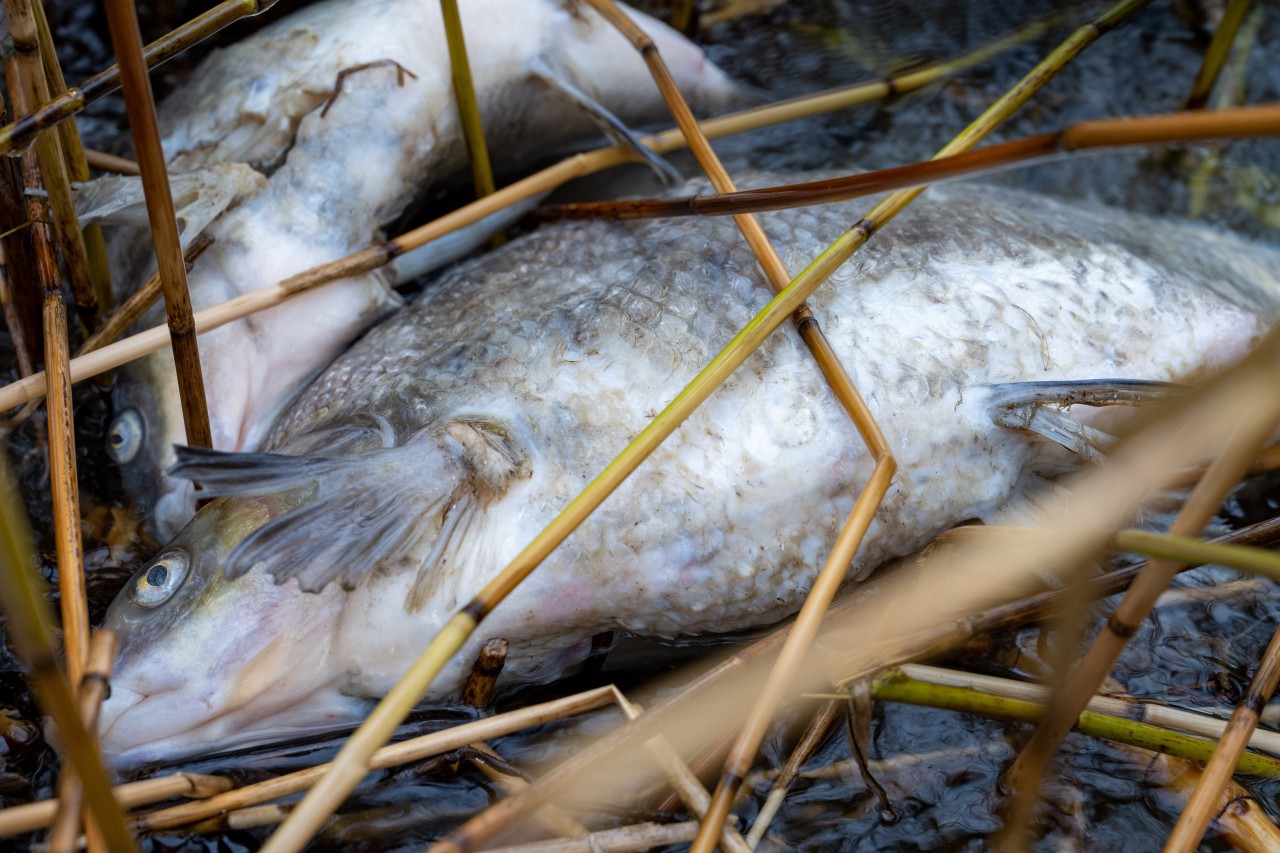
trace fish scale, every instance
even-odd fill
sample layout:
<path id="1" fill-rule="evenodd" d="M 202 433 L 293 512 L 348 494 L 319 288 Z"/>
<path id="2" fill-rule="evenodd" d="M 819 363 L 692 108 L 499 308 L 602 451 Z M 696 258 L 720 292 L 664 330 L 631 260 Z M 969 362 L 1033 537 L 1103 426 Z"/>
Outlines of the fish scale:
<path id="1" fill-rule="evenodd" d="M 156 558 L 164 566 L 187 566 L 185 580 L 154 590 L 144 567 L 113 606 L 106 623 L 123 638 L 113 697 L 104 710 L 103 747 L 124 763 L 262 740 L 348 722 L 389 689 L 443 623 L 534 537 L 772 296 L 731 220 L 553 224 L 454 270 L 341 356 L 277 421 L 260 456 L 187 451 L 179 467 L 216 499 Z M 1065 451 L 1048 441 L 993 423 L 990 406 L 1008 398 L 1009 383 L 1080 380 L 1171 380 L 1239 358 L 1278 313 L 1277 251 L 1211 230 L 1008 191 L 955 187 L 931 190 L 815 292 L 810 304 L 885 433 L 899 469 L 850 571 L 855 578 L 966 519 L 990 517 L 1061 469 Z M 773 622 L 797 610 L 874 463 L 796 334 L 787 328 L 775 334 L 490 616 L 430 690 L 431 699 L 453 696 L 483 640 L 498 635 L 512 644 L 501 684 L 553 679 L 587 653 L 591 636 L 606 629 L 667 637 L 740 630 Z M 847 204 L 764 216 L 765 228 L 795 269 L 856 221 L 863 207 Z M 229 619 L 262 623 L 253 638 L 236 631 L 236 655 L 215 655 Z M 773 184 L 814 177 L 765 174 L 743 176 L 743 184 Z M 164 594 L 162 603 L 144 608 L 138 599 Z"/>

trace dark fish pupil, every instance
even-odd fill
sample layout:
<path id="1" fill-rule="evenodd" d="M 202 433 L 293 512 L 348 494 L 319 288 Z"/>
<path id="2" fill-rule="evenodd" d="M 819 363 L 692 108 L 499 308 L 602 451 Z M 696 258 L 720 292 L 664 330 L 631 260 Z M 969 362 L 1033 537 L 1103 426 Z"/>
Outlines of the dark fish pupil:
<path id="1" fill-rule="evenodd" d="M 146 580 L 149 585 L 158 587 L 163 586 L 167 579 L 168 575 L 168 571 L 166 567 L 162 565 L 155 565 L 146 573 Z"/>

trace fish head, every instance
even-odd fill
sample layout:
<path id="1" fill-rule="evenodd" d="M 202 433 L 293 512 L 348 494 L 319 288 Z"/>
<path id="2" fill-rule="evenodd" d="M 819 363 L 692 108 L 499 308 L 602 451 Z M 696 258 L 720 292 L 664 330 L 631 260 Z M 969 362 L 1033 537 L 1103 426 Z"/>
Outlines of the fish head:
<path id="1" fill-rule="evenodd" d="M 133 497 L 140 515 L 160 539 L 170 538 L 192 517 L 195 507 L 194 489 L 190 482 L 166 477 L 164 471 L 175 462 L 174 444 L 185 443 L 184 424 L 171 351 L 163 350 L 131 364 L 122 370 L 113 395 L 115 414 L 107 433 L 107 453 L 120 471 L 125 492 Z"/>
<path id="2" fill-rule="evenodd" d="M 104 627 L 121 638 L 109 697 L 102 710 L 100 729 L 103 754 L 120 769 L 217 750 L 242 747 L 347 725 L 358 717 L 365 704 L 336 692 L 337 674 L 329 675 L 329 640 L 345 594 L 335 586 L 318 593 L 303 593 L 293 581 L 278 585 L 260 566 L 231 579 L 224 570 L 233 549 L 249 535 L 290 508 L 293 501 L 274 495 L 260 498 L 223 498 L 206 505 L 154 558 L 138 569 L 108 610 Z"/>

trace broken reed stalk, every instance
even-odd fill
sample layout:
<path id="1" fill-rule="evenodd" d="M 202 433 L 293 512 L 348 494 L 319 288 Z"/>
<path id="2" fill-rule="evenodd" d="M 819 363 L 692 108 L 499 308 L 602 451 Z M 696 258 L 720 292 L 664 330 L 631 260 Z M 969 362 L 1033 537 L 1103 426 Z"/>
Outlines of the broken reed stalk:
<path id="1" fill-rule="evenodd" d="M 1074 671 L 1065 679 L 1049 705 L 1049 711 L 1008 772 L 1012 790 L 1016 792 L 1003 843 L 1019 847 L 1037 797 L 1040 777 L 1061 741 L 1084 706 L 1113 667 L 1118 656 L 1181 566 L 1177 561 L 1153 560 L 1142 570 Z M 1226 494 L 1237 484 L 1274 429 L 1280 415 L 1275 406 L 1259 403 L 1251 418 L 1234 429 L 1169 528 L 1172 535 L 1197 536 L 1216 512 Z"/>
<path id="2" fill-rule="evenodd" d="M 85 149 L 85 157 L 87 165 L 100 170 L 117 174 L 136 176 L 141 175 L 137 162 L 120 156 L 92 149 Z"/>
<path id="3" fill-rule="evenodd" d="M 896 668 L 872 679 L 872 696 L 879 701 L 891 701 L 1026 723 L 1035 723 L 1044 715 L 1045 703 L 984 692 L 967 687 L 959 687 L 914 679 Z M 1215 740 L 1181 733 L 1125 718 L 1086 710 L 1080 712 L 1074 726 L 1080 733 L 1197 761 L 1206 761 L 1214 750 Z M 1237 756 L 1238 762 L 1229 766 L 1229 770 L 1270 778 L 1280 777 L 1280 759 L 1256 753 L 1245 753 Z"/>
<path id="4" fill-rule="evenodd" d="M 179 773 L 168 776 L 150 778 L 117 786 L 113 790 L 113 797 L 122 809 L 131 809 L 178 797 L 207 798 L 231 789 L 231 782 L 221 777 L 190 773 Z M 49 827 L 52 823 L 59 805 L 59 799 L 50 799 L 20 805 L 0 810 L 0 837 L 22 834 Z"/>
<path id="5" fill-rule="evenodd" d="M 857 522 L 867 527 L 873 519 L 861 499 L 874 491 L 870 484 L 882 471 L 879 463 L 851 515 L 846 529 L 842 531 L 777 660 L 767 687 L 767 699 L 754 706 L 727 761 L 713 798 L 712 809 L 691 849 L 692 853 L 711 853 L 717 829 L 725 820 L 769 725 L 772 715 L 792 674 L 800 672 L 802 659 L 818 631 L 817 600 L 831 601 L 851 562 L 862 533 L 853 542 L 844 535 L 861 512 L 865 515 Z M 1078 29 L 937 154 L 944 157 L 970 149 L 1019 108 L 1088 46 L 1150 0 L 1120 0 L 1092 21 Z M 922 193 L 923 188 L 898 192 L 883 200 L 832 247 L 847 242 L 848 256 Z M 884 478 L 882 488 L 887 490 L 893 470 Z M 818 587 L 827 582 L 831 587 L 819 594 Z"/>
<path id="6" fill-rule="evenodd" d="M 1190 853 L 1197 848 L 1209 824 L 1217 811 L 1222 792 L 1258 724 L 1260 715 L 1280 681 L 1280 628 L 1274 634 L 1244 696 L 1239 703 L 1192 793 L 1163 849 L 1169 853 Z"/>
<path id="7" fill-rule="evenodd" d="M 161 147 L 152 93 L 142 48 L 136 8 L 131 0 L 106 0 L 105 6 L 125 98 L 132 140 L 137 154 L 148 215 L 163 293 L 188 445 L 212 448 L 210 425 L 185 267 L 164 155 Z"/>
<path id="8" fill-rule="evenodd" d="M 53 220 L 53 234 L 62 253 L 78 314 L 86 327 L 95 328 L 98 307 L 87 255 L 71 195 L 69 175 L 61 138 L 58 133 L 45 133 L 36 137 L 35 144 L 43 188 L 47 191 L 48 210 Z M 11 81 L 16 113 L 27 114 L 35 105 L 48 101 L 49 87 L 41 59 L 38 30 L 32 7 L 34 0 L 4 0 L 4 8 L 10 26 L 19 79 Z"/>
<path id="9" fill-rule="evenodd" d="M 1280 135 L 1280 104 L 1268 104 L 1189 114 L 1179 113 L 1078 122 L 1059 131 L 993 145 L 977 150 L 856 175 L 782 186 L 681 197 L 574 203 L 545 207 L 536 214 L 541 219 L 598 219 L 621 220 L 689 216 L 720 216 L 781 210 L 842 201 L 893 190 L 939 184 L 1036 164 L 1075 155 L 1104 153 L 1127 147 L 1191 143 L 1211 140 L 1251 138 Z"/>
<path id="10" fill-rule="evenodd" d="M 704 819 L 711 797 L 702 784 L 667 740 L 659 735 L 649 740 L 645 745 L 646 749 L 661 765 L 669 782 L 690 814 L 699 819 Z M 741 835 L 735 827 L 726 824 L 720 833 L 718 841 L 728 853 L 749 853 L 753 848 Z M 629 722 L 641 717 L 642 709 L 628 700 L 620 690 L 614 688 L 615 700 Z"/>
<path id="11" fill-rule="evenodd" d="M 71 766 L 84 785 L 84 795 L 111 851 L 135 851 L 136 846 L 112 793 L 109 781 L 92 737 L 85 727 L 68 684 L 58 666 L 51 635 L 50 618 L 33 570 L 34 550 L 23 507 L 14 487 L 16 480 L 10 472 L 7 455 L 0 451 L 0 601 L 8 620 L 8 638 L 19 655 L 42 709 L 51 717 L 58 730 L 58 741 L 62 744 L 65 766 Z"/>
<path id="12" fill-rule="evenodd" d="M 113 65 L 78 86 L 69 89 L 62 95 L 39 105 L 29 113 L 0 129 L 0 155 L 26 146 L 42 130 L 53 126 L 81 112 L 86 106 L 120 88 L 120 72 L 118 66 Z M 275 5 L 278 0 L 225 0 L 213 8 L 146 46 L 144 55 L 148 69 L 156 67 L 236 21 L 257 15 Z"/>
<path id="13" fill-rule="evenodd" d="M 463 135 L 469 155 L 476 197 L 491 195 L 496 189 L 467 53 L 457 0 L 439 0 L 449 54 L 452 79 Z"/>
<path id="14" fill-rule="evenodd" d="M 71 389 L 67 311 L 50 226 L 44 221 L 39 199 L 31 197 L 28 202 L 37 279 L 42 291 L 42 333 L 49 387 L 48 400 L 48 428 L 50 484 L 64 645 L 68 678 L 72 684 L 78 684 L 87 658 L 89 641 L 88 610 L 84 583 Z M 39 166 L 29 150 L 22 158 L 28 186 L 39 189 Z M 26 112 L 29 89 L 23 85 L 14 85 L 15 111 Z"/>
<path id="15" fill-rule="evenodd" d="M 92 225 L 81 230 L 97 311 L 92 327 L 97 325 L 114 303 L 105 242 L 101 226 Z M 47 82 L 49 96 L 60 97 L 66 93 L 67 88 L 42 2 L 32 3 L 39 42 L 40 54 Z M 59 123 L 57 129 L 70 180 L 74 182 L 85 182 L 91 178 L 77 124 L 73 121 Z"/>
<path id="16" fill-rule="evenodd" d="M 690 705 L 711 696 L 723 696 L 748 677 L 752 668 L 776 653 L 791 625 L 787 622 L 687 684 L 654 706 L 637 722 L 602 737 L 546 773 L 526 793 L 500 800 L 475 816 L 430 849 L 434 851 L 459 851 L 475 849 L 540 803 L 548 801 L 607 757 L 685 718 Z M 1002 604 L 924 630 L 883 653 L 878 649 L 873 657 L 879 666 L 889 666 L 937 654 L 977 635 L 1015 628 L 1050 616 L 1079 594 L 1074 588 L 1042 592 L 1018 601 Z M 872 577 L 854 592 L 833 603 L 827 620 L 835 623 L 852 618 L 862 600 L 877 601 L 892 591 L 893 571 Z M 1112 572 L 1083 584 L 1086 596 L 1100 599 L 1123 590 L 1141 568 L 1141 564 Z M 1264 543 L 1280 543 L 1280 517 L 1230 533 L 1216 541 Z"/>
<path id="17" fill-rule="evenodd" d="M 96 631 L 91 639 L 89 658 L 84 675 L 78 687 L 78 700 L 80 715 L 86 729 L 91 735 L 97 731 L 100 708 L 108 693 L 108 684 L 117 645 L 117 637 L 112 631 Z M 78 778 L 68 767 L 64 767 L 59 786 L 58 806 L 48 844 L 52 851 L 75 851 L 80 823 L 83 791 Z M 90 814 L 84 813 L 84 822 L 89 853 L 103 849 L 101 837 L 92 823 Z"/>
<path id="18" fill-rule="evenodd" d="M 767 831 L 773 818 L 781 807 L 791 784 L 798 775 L 803 765 L 818 747 L 844 711 L 844 703 L 835 699 L 826 700 L 811 720 L 801 738 L 792 751 L 786 763 L 776 778 L 747 835 L 747 841 L 752 850 L 757 847 Z"/>
<path id="19" fill-rule="evenodd" d="M 1184 108 L 1188 110 L 1199 110 L 1205 106 L 1229 55 L 1240 27 L 1251 4 L 1251 0 L 1229 0 L 1209 46 L 1206 51 L 1201 67 L 1196 77 Z"/>
<path id="20" fill-rule="evenodd" d="M 601 687 L 567 697 L 478 720 L 382 748 L 371 759 L 371 769 L 381 769 L 419 760 L 466 746 L 477 741 L 495 738 L 550 721 L 608 706 L 615 701 L 613 687 Z M 315 766 L 216 795 L 208 799 L 187 803 L 133 818 L 131 822 L 138 832 L 156 831 L 186 825 L 220 813 L 255 805 L 305 791 L 321 778 L 332 765 L 327 763 Z"/>
<path id="21" fill-rule="evenodd" d="M 200 334 L 279 304 L 292 297 L 345 277 L 371 271 L 400 255 L 475 222 L 514 203 L 553 188 L 573 178 L 584 176 L 634 159 L 630 151 L 615 145 L 571 157 L 487 196 L 385 243 L 304 271 L 282 281 L 195 313 L 196 332 Z M 88 358 L 76 358 L 71 364 L 73 382 L 79 382 L 163 348 L 169 340 L 165 327 L 154 327 L 105 348 Z M 45 393 L 45 375 L 38 372 L 0 388 L 0 412 L 41 399 Z M 710 138 L 751 129 L 757 120 L 782 120 L 767 108 L 715 119 L 699 125 Z M 683 138 L 676 129 L 642 140 L 658 154 L 681 147 Z M 1147 144 L 1157 144 L 1163 140 L 1156 134 L 1147 134 Z M 1136 130 L 1148 119 L 1132 119 L 1127 122 Z M 1214 114 L 1225 119 L 1230 111 L 1225 110 Z"/>
<path id="22" fill-rule="evenodd" d="M 1217 833 L 1235 849 L 1245 853 L 1266 853 L 1280 849 L 1280 829 L 1262 809 L 1254 795 L 1233 779 L 1229 779 L 1219 794 L 1215 827 Z M 1175 796 L 1186 798 L 1202 775 L 1198 766 L 1183 759 L 1157 754 L 1134 748 L 1126 748 L 1135 767 L 1144 772 L 1144 781 L 1149 785 L 1164 787 Z"/>
<path id="23" fill-rule="evenodd" d="M 805 654 L 890 484 L 897 465 L 883 434 L 807 304 L 800 303 L 793 317 L 801 336 L 828 383 L 850 417 L 875 462 L 875 468 L 838 537 L 837 546 L 812 585 L 792 633 L 768 682 L 757 700 L 748 724 L 762 720 L 756 740 L 749 746 L 752 756 L 789 685 L 793 660 Z M 587 0 L 612 26 L 628 39 L 641 55 L 692 152 L 718 192 L 733 192 L 736 188 L 691 113 L 651 38 L 617 7 L 613 0 Z M 735 221 L 776 293 L 785 290 L 791 277 L 757 221 L 751 215 L 737 215 Z M 693 849 L 708 848 L 724 833 L 725 820 L 714 807 L 704 809 L 711 828 L 701 832 Z M 732 764 L 735 755 L 731 750 L 725 776 L 746 771 Z M 741 754 L 746 735 L 734 747 Z"/>

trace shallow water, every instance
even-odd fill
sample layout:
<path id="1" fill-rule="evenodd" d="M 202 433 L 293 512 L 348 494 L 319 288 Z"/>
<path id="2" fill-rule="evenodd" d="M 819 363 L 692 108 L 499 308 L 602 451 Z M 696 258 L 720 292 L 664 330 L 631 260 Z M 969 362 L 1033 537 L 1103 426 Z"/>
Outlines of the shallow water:
<path id="1" fill-rule="evenodd" d="M 856 771 L 798 782 L 767 839 L 770 849 L 851 850 L 977 850 L 999 825 L 997 780 L 1027 729 L 945 712 L 882 703 L 872 724 L 873 760 L 929 754 L 921 766 L 888 767 L 876 775 L 891 794 L 899 818 L 887 821 Z M 966 51 L 1060 5 L 1046 2 L 972 4 L 961 11 L 940 0 L 906 3 L 796 0 L 769 13 L 717 26 L 704 34 L 714 59 L 736 76 L 778 97 L 887 74 Z M 731 167 L 750 164 L 771 169 L 858 164 L 871 168 L 930 156 L 1070 30 L 1061 25 L 999 59 L 922 93 L 717 144 Z M 1202 218 L 1280 243 L 1280 144 L 1269 140 L 1214 147 L 1201 198 L 1191 188 L 1210 154 L 1131 153 L 1085 158 L 1000 175 L 990 180 L 1151 212 Z M 1080 119 L 1175 109 L 1186 93 L 1208 39 L 1192 3 L 1154 4 L 1130 24 L 1106 36 L 995 137 L 1000 140 L 1050 130 Z M 1272 586 L 1222 600 L 1201 600 L 1163 608 L 1138 634 L 1114 677 L 1125 691 L 1186 707 L 1229 705 L 1241 694 L 1280 614 Z M 1112 747 L 1074 734 L 1054 769 L 1040 849 L 1158 849 L 1177 814 Z M 449 758 L 377 775 L 316 844 L 317 849 L 412 849 L 456 825 L 496 795 L 492 783 L 464 759 Z M 0 805 L 50 795 L 54 758 L 31 721 L 37 718 L 12 656 L 0 647 L 0 718 L 17 720 L 0 728 Z M 110 406 L 102 390 L 87 385 L 77 391 L 79 465 L 87 507 L 118 500 L 118 481 L 99 449 Z M 106 523 L 91 527 L 85 544 L 96 618 L 149 543 L 111 540 Z M 99 15 L 84 4 L 64 2 L 55 7 L 72 82 L 101 66 L 106 38 Z M 1242 82 L 1249 102 L 1280 99 L 1280 65 L 1268 61 L 1280 40 L 1280 7 L 1259 3 L 1261 18 Z M 22 469 L 25 495 L 48 552 L 48 505 L 37 418 L 8 441 Z M 981 671 L 1027 677 L 1036 675 L 1036 631 L 997 636 L 993 652 L 952 660 Z M 639 644 L 612 656 L 602 676 L 576 679 L 572 687 L 616 678 L 628 683 L 695 652 Z M 270 754 L 200 762 L 190 768 L 248 779 L 320 760 L 326 747 L 309 746 L 289 755 Z M 508 760 L 525 768 L 556 757 L 567 725 L 491 743 Z M 254 830 L 196 836 L 158 836 L 147 841 L 148 850 L 255 850 L 265 832 Z M 205 5 L 172 1 L 142 6 L 152 33 Z M 110 100 L 86 126 L 97 144 L 108 145 L 123 109 Z M 1273 481 L 1246 497 L 1240 520 L 1274 514 L 1278 491 Z M 811 770 L 848 761 L 850 748 L 838 731 L 808 764 Z M 786 725 L 778 724 L 760 766 L 780 766 L 790 747 Z M 1280 785 L 1249 785 L 1273 816 L 1280 815 Z M 469 711 L 419 715 L 414 731 L 469 715 Z M 1222 578 L 1205 570 L 1178 581 L 1193 588 Z M 0 367 L 14 374 L 7 338 L 0 338 Z M 615 722 L 608 713 L 583 724 L 602 731 Z M 161 73 L 158 85 L 183 72 L 181 64 Z M 759 799 L 738 810 L 749 822 Z"/>

